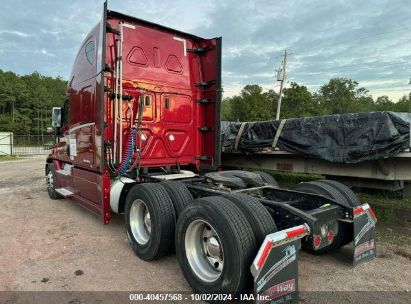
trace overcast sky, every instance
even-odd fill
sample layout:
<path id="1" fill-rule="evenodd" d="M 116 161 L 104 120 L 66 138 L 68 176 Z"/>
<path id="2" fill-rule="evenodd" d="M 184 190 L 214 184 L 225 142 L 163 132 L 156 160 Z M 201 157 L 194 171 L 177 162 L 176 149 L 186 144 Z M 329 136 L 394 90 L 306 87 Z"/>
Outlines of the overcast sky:
<path id="1" fill-rule="evenodd" d="M 110 0 L 108 8 L 204 37 L 223 36 L 223 83 L 226 96 L 236 94 L 246 84 L 258 83 L 266 89 L 274 88 L 278 90 L 275 72 L 281 61 L 281 55 L 286 49 L 290 52 L 287 81 L 306 85 L 310 90 L 315 91 L 332 77 L 346 77 L 356 80 L 370 91 L 374 97 L 385 94 L 396 100 L 411 90 L 409 83 L 411 72 L 411 3 L 407 0 L 297 0 L 277 1 L 271 0 L 237 1 L 196 1 L 184 0 L 164 1 Z M 19 74 L 27 74 L 36 70 L 45 75 L 68 78 L 75 55 L 84 37 L 101 18 L 103 0 L 36 0 L 2 0 L 0 14 L 0 69 L 13 71 Z"/>

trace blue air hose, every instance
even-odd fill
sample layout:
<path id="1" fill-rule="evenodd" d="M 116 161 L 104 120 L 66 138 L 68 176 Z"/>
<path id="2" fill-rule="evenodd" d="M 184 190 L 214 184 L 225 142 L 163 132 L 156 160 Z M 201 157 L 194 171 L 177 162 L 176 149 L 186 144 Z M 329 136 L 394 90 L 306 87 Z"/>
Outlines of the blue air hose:
<path id="1" fill-rule="evenodd" d="M 124 176 L 130 166 L 134 148 L 134 140 L 136 133 L 136 128 L 134 128 L 132 127 L 128 138 L 127 149 L 125 155 L 123 156 L 123 160 L 119 170 L 119 176 Z"/>

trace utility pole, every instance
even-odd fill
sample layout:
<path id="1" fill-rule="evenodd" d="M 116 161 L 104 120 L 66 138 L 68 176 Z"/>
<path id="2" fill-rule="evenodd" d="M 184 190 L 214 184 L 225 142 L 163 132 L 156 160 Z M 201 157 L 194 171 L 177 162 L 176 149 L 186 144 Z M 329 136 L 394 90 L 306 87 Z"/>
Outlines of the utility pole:
<path id="1" fill-rule="evenodd" d="M 282 95 L 283 88 L 286 77 L 286 73 L 287 57 L 287 50 L 285 50 L 284 53 L 284 57 L 281 65 L 278 71 L 277 76 L 277 81 L 280 81 L 280 88 L 278 101 L 277 108 L 276 116 L 276 120 L 279 120 L 280 118 L 281 107 Z"/>

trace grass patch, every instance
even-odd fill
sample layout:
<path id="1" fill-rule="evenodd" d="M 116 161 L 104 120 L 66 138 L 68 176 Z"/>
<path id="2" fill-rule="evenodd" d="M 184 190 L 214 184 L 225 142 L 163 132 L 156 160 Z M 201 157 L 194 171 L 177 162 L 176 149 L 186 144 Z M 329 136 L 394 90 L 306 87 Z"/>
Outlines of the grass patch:
<path id="1" fill-rule="evenodd" d="M 404 227 L 404 225 L 398 225 L 382 223 L 377 223 L 376 235 L 377 241 L 384 241 L 394 245 L 397 245 L 402 247 L 411 245 L 411 227 Z M 407 253 L 400 251 L 395 253 L 403 256 Z M 408 258 L 411 256 L 409 252 L 407 257 Z"/>
<path id="2" fill-rule="evenodd" d="M 20 158 L 17 156 L 7 155 L 1 156 L 0 154 L 0 162 L 4 161 L 17 160 Z"/>
<path id="3" fill-rule="evenodd" d="M 272 170 L 256 169 L 249 169 L 252 171 L 260 171 L 265 172 L 273 176 L 282 188 L 286 188 L 287 189 L 301 182 L 306 182 L 316 180 L 324 179 L 324 177 L 320 175 L 308 174 L 303 174 L 284 172 L 276 171 Z"/>
<path id="4" fill-rule="evenodd" d="M 406 224 L 411 224 L 411 198 L 402 198 L 399 193 L 384 191 L 366 192 L 362 192 L 356 192 L 356 193 L 362 202 L 367 203 L 373 208 L 377 216 L 378 220 L 385 223 Z"/>

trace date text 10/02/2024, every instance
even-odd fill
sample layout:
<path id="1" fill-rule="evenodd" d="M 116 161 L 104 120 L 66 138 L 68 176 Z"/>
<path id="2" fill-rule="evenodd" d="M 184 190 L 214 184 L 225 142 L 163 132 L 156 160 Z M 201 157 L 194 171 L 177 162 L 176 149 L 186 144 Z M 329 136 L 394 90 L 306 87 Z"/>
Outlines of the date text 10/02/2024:
<path id="1" fill-rule="evenodd" d="M 263 303 L 267 301 L 271 300 L 272 297 L 268 295 L 241 294 L 237 297 L 234 297 L 230 294 L 197 294 L 193 293 L 189 294 L 175 293 L 132 293 L 128 296 L 130 301 L 183 301 L 187 300 L 196 301 L 229 301 L 233 300 L 248 301 L 255 301 L 258 303 Z"/>

